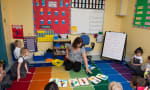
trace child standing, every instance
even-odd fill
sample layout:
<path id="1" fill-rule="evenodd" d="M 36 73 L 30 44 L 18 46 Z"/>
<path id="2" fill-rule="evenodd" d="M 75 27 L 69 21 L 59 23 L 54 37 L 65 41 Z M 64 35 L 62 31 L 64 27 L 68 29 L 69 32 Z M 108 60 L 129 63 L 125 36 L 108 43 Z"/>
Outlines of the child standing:
<path id="1" fill-rule="evenodd" d="M 22 78 L 26 77 L 26 74 L 31 72 L 28 71 L 27 62 L 26 64 L 24 58 L 28 56 L 29 54 L 29 50 L 26 48 L 22 48 L 21 51 L 21 55 L 18 59 L 16 63 L 15 62 L 11 69 L 11 75 L 12 79 L 16 79 L 17 77 L 17 81 L 19 81 L 21 77 Z"/>
<path id="2" fill-rule="evenodd" d="M 21 49 L 21 41 L 17 40 L 14 42 L 15 47 L 14 51 L 14 55 L 16 60 L 19 58 Z"/>
<path id="3" fill-rule="evenodd" d="M 135 50 L 135 54 L 131 60 L 132 61 L 128 64 L 131 70 L 134 70 L 136 75 L 144 76 L 142 75 L 144 74 L 143 71 L 141 70 L 141 66 L 143 63 L 143 57 L 142 59 L 143 49 L 140 47 Z"/>

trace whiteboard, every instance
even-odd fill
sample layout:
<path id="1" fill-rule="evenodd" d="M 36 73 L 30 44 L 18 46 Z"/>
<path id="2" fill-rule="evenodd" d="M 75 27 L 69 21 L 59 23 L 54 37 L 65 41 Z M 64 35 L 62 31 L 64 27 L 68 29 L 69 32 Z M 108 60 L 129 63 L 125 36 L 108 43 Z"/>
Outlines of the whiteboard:
<path id="1" fill-rule="evenodd" d="M 126 42 L 127 34 L 125 33 L 111 32 L 106 32 L 105 35 L 103 47 L 102 53 L 102 57 L 110 58 L 113 59 L 121 61 L 123 58 L 124 51 Z"/>
<path id="2" fill-rule="evenodd" d="M 93 34 L 100 32 L 104 31 L 103 30 L 104 16 L 104 10 L 87 9 L 72 8 L 71 9 L 71 26 L 75 26 L 77 27 L 77 31 L 76 34 L 86 33 Z"/>

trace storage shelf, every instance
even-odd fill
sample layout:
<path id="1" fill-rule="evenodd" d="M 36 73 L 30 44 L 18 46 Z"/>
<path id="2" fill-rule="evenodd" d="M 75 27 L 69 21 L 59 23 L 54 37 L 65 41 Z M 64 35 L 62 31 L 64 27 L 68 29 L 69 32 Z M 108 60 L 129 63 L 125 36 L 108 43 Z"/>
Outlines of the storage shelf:
<path id="1" fill-rule="evenodd" d="M 52 41 L 55 42 L 59 42 L 70 43 L 71 41 L 72 40 L 65 39 L 61 39 L 63 40 L 59 39 L 57 40 Z"/>
<path id="2" fill-rule="evenodd" d="M 67 53 L 62 53 L 60 52 L 60 53 L 56 51 L 64 51 L 67 49 L 65 48 L 57 47 L 53 46 L 54 52 L 54 56 L 65 56 L 66 54 Z M 54 46 L 57 42 L 58 43 L 65 45 L 67 43 L 71 44 L 71 40 L 67 39 L 57 39 L 59 40 L 54 40 L 53 43 Z M 57 46 L 57 45 L 56 44 L 56 46 Z"/>
<path id="3" fill-rule="evenodd" d="M 65 50 L 66 48 L 54 47 L 54 49 L 61 49 Z"/>
<path id="4" fill-rule="evenodd" d="M 60 54 L 54 53 L 54 56 L 62 56 L 67 54 Z"/>

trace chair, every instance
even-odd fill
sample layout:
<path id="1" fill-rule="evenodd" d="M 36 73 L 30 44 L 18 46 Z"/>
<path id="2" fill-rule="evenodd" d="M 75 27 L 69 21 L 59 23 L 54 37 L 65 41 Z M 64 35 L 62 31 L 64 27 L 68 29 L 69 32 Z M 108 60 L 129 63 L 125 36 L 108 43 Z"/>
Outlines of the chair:
<path id="1" fill-rule="evenodd" d="M 95 46 L 95 43 L 93 42 L 91 42 L 91 46 L 89 47 L 87 47 L 85 46 L 90 44 L 90 37 L 87 35 L 81 35 L 80 37 L 82 38 L 84 47 L 85 47 L 86 53 L 87 53 L 93 50 Z M 93 56 L 89 55 L 86 57 L 90 60 L 88 61 L 91 61 L 92 57 Z"/>
<path id="2" fill-rule="evenodd" d="M 14 54 L 14 51 L 15 47 L 14 43 L 11 43 L 10 47 L 11 45 L 11 53 L 13 61 L 16 61 Z"/>

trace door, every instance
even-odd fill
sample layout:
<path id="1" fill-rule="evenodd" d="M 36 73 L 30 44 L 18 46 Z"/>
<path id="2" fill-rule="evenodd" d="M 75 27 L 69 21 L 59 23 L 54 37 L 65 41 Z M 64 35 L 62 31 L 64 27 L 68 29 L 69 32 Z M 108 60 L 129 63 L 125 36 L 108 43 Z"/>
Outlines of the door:
<path id="1" fill-rule="evenodd" d="M 7 66 L 8 62 L 7 55 L 5 43 L 4 33 L 3 28 L 2 18 L 1 5 L 0 6 L 0 60 L 4 60 L 4 61 L 6 64 Z"/>

